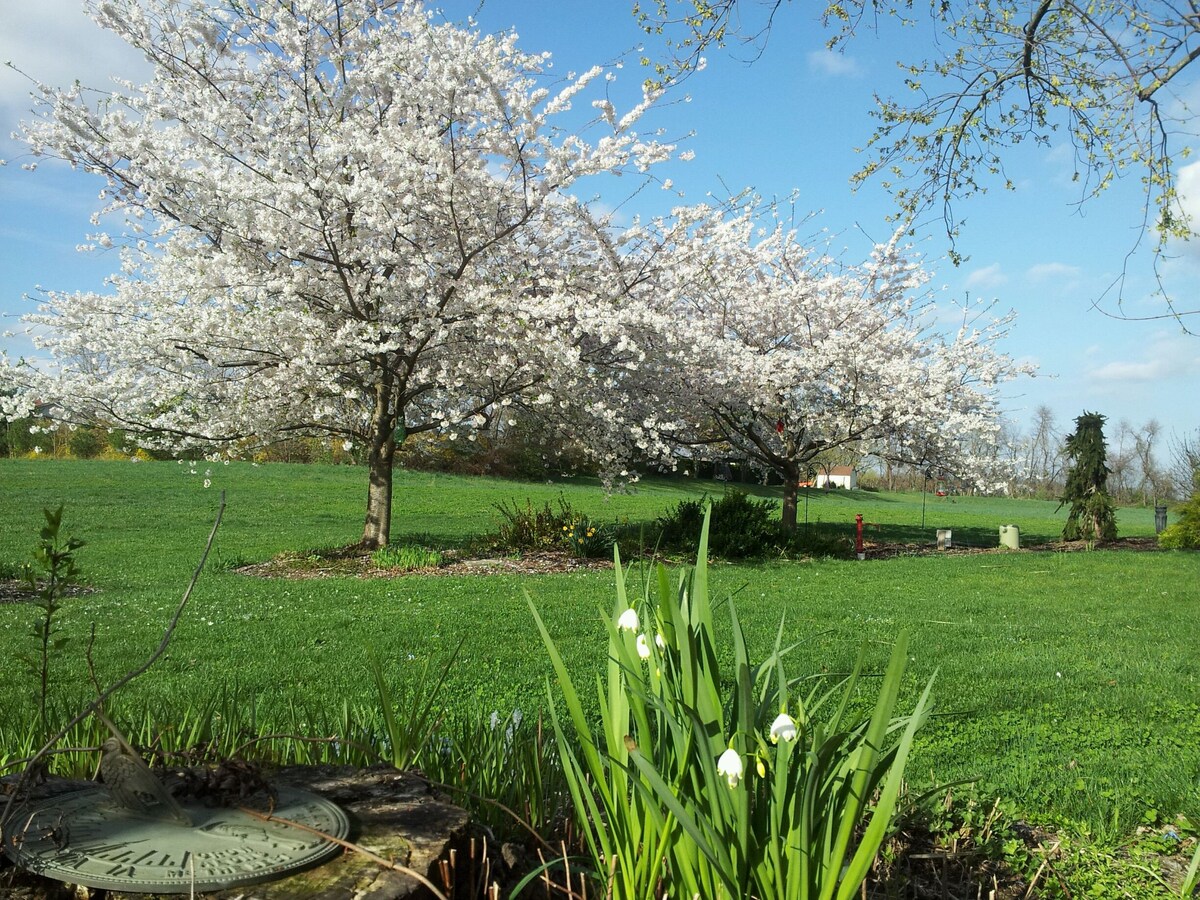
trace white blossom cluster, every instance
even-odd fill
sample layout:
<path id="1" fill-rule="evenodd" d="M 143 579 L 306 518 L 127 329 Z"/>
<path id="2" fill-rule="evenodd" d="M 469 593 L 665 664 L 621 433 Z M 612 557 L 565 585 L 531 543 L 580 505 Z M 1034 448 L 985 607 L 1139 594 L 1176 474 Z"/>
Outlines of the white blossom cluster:
<path id="1" fill-rule="evenodd" d="M 434 430 L 465 439 L 516 407 L 540 412 L 583 441 L 613 479 L 627 477 L 630 457 L 668 460 L 680 442 L 749 454 L 786 474 L 822 447 L 888 441 L 900 456 L 952 456 L 963 435 L 984 435 L 995 425 L 994 387 L 1014 371 L 993 345 L 1003 325 L 944 338 L 924 331 L 915 298 L 924 277 L 893 240 L 860 267 L 843 267 L 806 249 L 780 225 L 761 235 L 755 211 L 694 207 L 620 231 L 571 195 L 579 179 L 600 173 L 643 172 L 675 150 L 633 130 L 657 98 L 651 92 L 625 114 L 612 107 L 603 70 L 592 68 L 554 95 L 542 86 L 545 57 L 519 52 L 514 35 L 486 35 L 435 21 L 419 3 L 387 0 L 294 0 L 288 4 L 212 3 L 207 0 L 91 0 L 94 18 L 144 52 L 156 72 L 148 85 L 123 84 L 97 104 L 80 88 L 39 87 L 40 116 L 23 130 L 34 153 L 60 158 L 105 178 L 100 218 L 123 215 L 125 233 L 93 235 L 94 245 L 120 247 L 122 266 L 106 293 L 54 294 L 30 320 L 54 366 L 3 365 L 4 413 L 13 416 L 51 399 L 70 414 L 158 435 L 165 443 L 236 446 L 298 433 L 325 433 L 366 449 L 375 482 L 407 435 Z M 560 125 L 575 102 L 598 90 L 595 121 L 583 133 Z"/>
<path id="2" fill-rule="evenodd" d="M 952 336 L 930 328 L 930 298 L 923 293 L 927 277 L 897 235 L 859 265 L 849 265 L 814 251 L 752 201 L 731 210 L 702 205 L 679 209 L 645 228 L 657 263 L 645 292 L 656 353 L 642 392 L 661 410 L 687 411 L 672 437 L 690 446 L 692 455 L 749 457 L 794 485 L 804 476 L 804 464 L 822 451 L 841 447 L 938 469 L 990 488 L 1003 479 L 994 449 L 999 428 L 998 386 L 1026 371 L 996 349 L 1011 320 L 1005 317 L 977 324 L 987 310 L 978 311 Z"/>

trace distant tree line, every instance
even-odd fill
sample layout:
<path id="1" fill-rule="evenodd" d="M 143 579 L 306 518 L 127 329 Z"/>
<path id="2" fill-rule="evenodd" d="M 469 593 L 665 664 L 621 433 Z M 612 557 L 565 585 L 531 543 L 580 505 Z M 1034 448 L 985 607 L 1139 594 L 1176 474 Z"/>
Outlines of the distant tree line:
<path id="1" fill-rule="evenodd" d="M 597 475 L 596 465 L 577 438 L 538 420 L 525 418 L 513 425 L 499 421 L 470 440 L 453 439 L 445 434 L 424 434 L 410 441 L 398 456 L 397 465 L 407 469 L 540 480 L 565 475 Z M 1147 505 L 1191 496 L 1194 475 L 1200 468 L 1200 428 L 1183 435 L 1167 435 L 1155 419 L 1136 426 L 1124 419 L 1107 428 L 1108 489 L 1114 501 L 1123 505 Z M 993 450 L 998 467 L 1010 474 L 998 491 L 1021 497 L 1058 499 L 1064 490 L 1068 462 L 1065 451 L 1066 436 L 1049 407 L 1039 406 L 1024 429 L 1009 420 Z M 161 451 L 141 447 L 123 429 L 98 426 L 68 426 L 45 419 L 0 420 L 0 456 L 94 459 L 175 458 Z M 820 472 L 848 464 L 858 471 L 860 488 L 870 490 L 977 493 L 978 487 L 951 472 L 859 456 L 844 450 L 815 458 L 803 474 L 810 482 Z M 361 448 L 345 449 L 342 441 L 316 437 L 297 437 L 255 450 L 251 458 L 259 462 L 363 464 Z M 739 483 L 779 484 L 777 475 L 733 454 L 725 461 L 681 459 L 675 472 L 681 476 Z M 645 459 L 639 468 L 647 472 L 661 472 L 659 463 Z M 198 457 L 204 454 L 196 449 L 187 455 Z"/>

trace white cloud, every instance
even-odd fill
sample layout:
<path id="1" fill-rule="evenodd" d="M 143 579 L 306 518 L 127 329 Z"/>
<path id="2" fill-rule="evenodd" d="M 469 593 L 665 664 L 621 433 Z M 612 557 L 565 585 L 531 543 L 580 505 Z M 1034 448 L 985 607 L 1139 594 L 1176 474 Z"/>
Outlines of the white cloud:
<path id="1" fill-rule="evenodd" d="M 823 49 L 809 52 L 806 57 L 809 69 L 824 75 L 839 77 L 854 77 L 861 74 L 862 70 L 856 59 L 840 52 Z"/>
<path id="2" fill-rule="evenodd" d="M 1107 384 L 1122 384 L 1158 382 L 1174 379 L 1193 381 L 1200 373 L 1200 342 L 1190 336 L 1161 332 L 1141 347 L 1135 358 L 1110 360 L 1089 370 L 1086 377 L 1091 381 Z"/>
<path id="3" fill-rule="evenodd" d="M 1003 272 L 1000 263 L 994 263 L 985 267 L 973 270 L 966 278 L 964 283 L 967 288 L 978 289 L 988 289 L 1000 286 L 1007 282 L 1008 278 Z"/>
<path id="4" fill-rule="evenodd" d="M 1079 277 L 1082 273 L 1080 267 L 1057 262 L 1032 265 L 1026 272 L 1026 276 L 1033 281 L 1070 281 Z"/>
<path id="5" fill-rule="evenodd" d="M 1164 361 L 1158 360 L 1140 362 L 1122 361 L 1113 361 L 1093 370 L 1089 374 L 1092 379 L 1097 381 L 1148 382 L 1158 380 L 1168 375 L 1169 365 Z"/>
<path id="6" fill-rule="evenodd" d="M 1200 257 L 1200 239 L 1196 236 L 1200 229 L 1200 162 L 1189 164 L 1178 169 L 1176 176 L 1176 185 L 1181 211 L 1188 221 L 1193 235 L 1189 241 L 1173 241 L 1173 248 L 1191 260 Z"/>
<path id="7" fill-rule="evenodd" d="M 1183 208 L 1194 223 L 1200 218 L 1200 162 L 1195 162 L 1181 167 L 1177 172 L 1177 188 Z"/>

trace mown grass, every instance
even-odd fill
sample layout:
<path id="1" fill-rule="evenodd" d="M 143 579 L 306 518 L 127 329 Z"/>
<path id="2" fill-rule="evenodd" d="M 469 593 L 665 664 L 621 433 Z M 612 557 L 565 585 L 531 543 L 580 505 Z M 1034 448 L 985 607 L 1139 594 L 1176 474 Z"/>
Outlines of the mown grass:
<path id="1" fill-rule="evenodd" d="M 195 565 L 223 488 L 228 505 L 213 564 L 202 579 L 165 659 L 123 693 L 119 708 L 132 721 L 147 711 L 165 721 L 231 690 L 265 723 L 304 724 L 333 719 L 346 702 L 369 705 L 375 700 L 365 652 L 374 647 L 394 682 L 414 682 L 427 660 L 440 661 L 464 644 L 443 693 L 447 708 L 462 716 L 543 706 L 549 669 L 522 595 L 531 593 L 576 679 L 585 684 L 603 662 L 604 632 L 598 616 L 613 603 L 610 571 L 531 577 L 501 576 L 258 580 L 227 571 L 232 563 L 264 560 L 279 552 L 345 545 L 357 538 L 366 486 L 363 469 L 235 464 L 214 467 L 208 491 L 184 464 L 0 461 L 0 566 L 12 567 L 27 557 L 44 507 L 67 503 L 66 530 L 88 542 L 79 558 L 92 593 L 68 600 L 60 621 L 71 642 L 53 668 L 58 698 L 68 704 L 90 694 L 82 653 L 93 623 L 100 680 L 109 682 L 149 654 Z M 772 561 L 714 567 L 715 595 L 734 595 L 753 651 L 765 652 L 783 618 L 787 640 L 799 642 L 790 671 L 842 671 L 866 639 L 878 671 L 899 628 L 912 628 L 910 691 L 936 673 L 938 715 L 908 769 L 916 785 L 978 777 L 983 794 L 1004 796 L 1033 820 L 1073 819 L 1094 833 L 1120 834 L 1148 814 L 1200 816 L 1200 562 L 1195 553 L 1100 552 L 907 557 L 881 561 Z M 395 539 L 454 548 L 495 529 L 497 501 L 566 499 L 594 519 L 648 524 L 681 499 L 723 489 L 719 484 L 661 480 L 606 499 L 594 482 L 528 483 L 399 472 Z M 855 511 L 879 526 L 867 538 L 932 540 L 934 528 L 953 527 L 956 542 L 995 545 L 998 524 L 1018 524 L 1024 542 L 1054 540 L 1064 517 L 1051 502 L 925 497 L 927 529 L 920 530 L 922 496 L 832 491 L 809 498 L 810 528 L 851 528 Z M 23 604 L 0 604 L 0 742 L 33 719 L 33 686 L 14 656 L 34 649 L 27 631 L 36 611 Z M 1121 534 L 1153 534 L 1151 510 L 1120 510 Z"/>

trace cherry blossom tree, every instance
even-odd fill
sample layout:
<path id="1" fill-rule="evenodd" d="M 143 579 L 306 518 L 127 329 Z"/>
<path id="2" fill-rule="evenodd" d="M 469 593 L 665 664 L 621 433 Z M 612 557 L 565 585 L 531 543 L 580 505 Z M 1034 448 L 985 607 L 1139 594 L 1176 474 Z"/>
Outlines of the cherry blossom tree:
<path id="1" fill-rule="evenodd" d="M 674 434 L 700 450 L 719 455 L 733 452 L 777 473 L 784 480 L 783 526 L 795 528 L 797 488 L 811 459 L 840 447 L 944 472 L 992 486 L 1004 479 L 996 473 L 1003 462 L 987 450 L 1000 430 L 998 386 L 1023 371 L 995 347 L 1008 326 L 1007 318 L 976 325 L 966 322 L 951 335 L 940 334 L 930 323 L 930 298 L 922 292 L 927 276 L 896 239 L 875 247 L 867 261 L 851 266 L 805 246 L 792 229 L 777 221 L 763 232 L 760 212 L 751 205 L 731 214 L 705 205 L 686 209 L 657 224 L 657 252 L 671 260 L 657 269 L 654 296 L 661 298 L 657 361 L 652 367 L 664 409 L 672 409 L 689 427 Z"/>
<path id="2" fill-rule="evenodd" d="M 640 354 L 626 337 L 627 264 L 611 254 L 606 230 L 570 192 L 579 179 L 599 173 L 643 172 L 672 149 L 633 130 L 654 95 L 620 116 L 607 96 L 608 73 L 593 68 L 553 93 L 545 88 L 545 57 L 521 53 L 514 34 L 489 36 L 440 22 L 410 0 L 223 0 L 88 0 L 92 17 L 144 53 L 155 69 L 147 84 L 121 83 L 110 93 L 36 85 L 39 118 L 23 127 L 32 152 L 93 172 L 105 181 L 95 227 L 124 216 L 123 233 L 91 235 L 94 247 L 120 247 L 122 264 L 107 293 L 53 294 L 32 319 L 55 363 L 50 367 L 10 366 L 7 375 L 25 404 L 53 398 L 62 417 L 102 420 L 175 445 L 237 448 L 298 434 L 323 434 L 365 448 L 370 478 L 362 546 L 379 547 L 390 537 L 394 451 L 410 434 L 438 429 L 465 440 L 512 404 L 556 408 L 587 426 L 593 451 L 612 469 L 631 439 L 659 454 L 666 446 L 621 392 Z M 595 94 L 582 116 L 570 107 Z"/>

